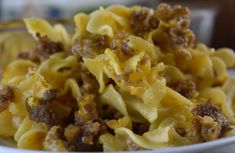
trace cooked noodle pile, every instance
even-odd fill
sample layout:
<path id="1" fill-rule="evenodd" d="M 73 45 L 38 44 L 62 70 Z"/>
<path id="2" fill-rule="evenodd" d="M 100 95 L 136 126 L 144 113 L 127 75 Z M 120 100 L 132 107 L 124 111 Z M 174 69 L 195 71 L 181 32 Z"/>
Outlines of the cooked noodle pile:
<path id="1" fill-rule="evenodd" d="M 76 30 L 71 36 L 61 24 L 51 25 L 45 20 L 37 18 L 24 19 L 27 28 L 37 41 L 36 47 L 27 52 L 20 53 L 17 59 L 12 62 L 4 69 L 0 87 L 0 135 L 4 137 L 13 137 L 16 142 L 18 148 L 55 151 L 118 151 L 154 149 L 184 145 L 215 140 L 224 137 L 233 135 L 235 120 L 234 114 L 235 110 L 233 102 L 235 98 L 235 79 L 229 76 L 227 69 L 232 68 L 235 63 L 235 55 L 232 50 L 225 48 L 215 50 L 195 41 L 195 35 L 188 29 L 190 22 L 188 8 L 177 6 L 172 7 L 163 3 L 158 6 L 155 10 L 144 7 L 136 6 L 129 8 L 117 5 L 113 5 L 106 8 L 101 8 L 89 14 L 79 13 L 74 16 Z"/>

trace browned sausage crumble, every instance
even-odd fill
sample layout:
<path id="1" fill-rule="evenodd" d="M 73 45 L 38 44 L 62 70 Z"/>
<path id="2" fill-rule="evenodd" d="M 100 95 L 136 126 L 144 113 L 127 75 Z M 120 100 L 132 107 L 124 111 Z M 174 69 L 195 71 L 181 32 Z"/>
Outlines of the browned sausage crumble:
<path id="1" fill-rule="evenodd" d="M 229 120 L 225 117 L 220 109 L 211 103 L 210 102 L 205 104 L 200 104 L 193 109 L 192 112 L 193 116 L 192 125 L 185 129 L 183 128 L 175 128 L 177 133 L 182 136 L 188 138 L 191 142 L 196 143 L 214 140 L 218 139 L 220 137 L 226 132 L 231 129 L 231 126 Z"/>
<path id="2" fill-rule="evenodd" d="M 84 34 L 76 41 L 72 48 L 72 52 L 76 55 L 77 54 L 81 56 L 82 57 L 95 57 L 97 55 L 102 53 L 104 49 L 108 47 L 107 40 L 108 42 L 108 37 L 104 35 L 100 35 L 88 33 Z"/>
<path id="3" fill-rule="evenodd" d="M 48 133 L 45 139 L 44 144 L 44 148 L 47 150 L 55 152 L 59 151 L 62 152 L 70 151 L 70 149 L 68 143 L 64 140 L 65 138 L 64 139 L 63 129 L 59 126 L 55 126 L 51 128 Z"/>
<path id="4" fill-rule="evenodd" d="M 215 121 L 214 120 L 212 117 L 208 116 L 200 117 L 202 116 L 195 116 L 193 120 L 192 128 L 191 126 L 187 131 L 186 137 L 190 140 L 195 143 L 209 141 L 218 139 L 221 135 L 221 130 L 222 128 L 220 124 L 219 126 L 219 123 Z"/>
<path id="5" fill-rule="evenodd" d="M 53 101 L 57 96 L 57 91 L 55 90 L 46 90 L 45 92 L 44 90 L 43 97 L 40 99 L 38 99 L 34 97 L 31 97 L 26 100 L 26 106 L 27 110 L 29 113 L 29 118 L 34 121 L 38 122 L 42 122 L 47 124 L 50 128 L 51 127 L 54 125 L 58 124 L 58 117 L 56 113 L 54 112 L 51 103 L 52 105 Z"/>
<path id="6" fill-rule="evenodd" d="M 193 109 L 192 111 L 193 117 L 192 124 L 190 125 L 186 128 L 175 127 L 175 130 L 180 136 L 188 138 L 192 143 L 196 143 L 210 141 L 215 140 L 223 136 L 223 134 L 231 129 L 231 126 L 229 121 L 224 115 L 221 110 L 210 102 L 204 104 L 200 104 Z"/>
<path id="7" fill-rule="evenodd" d="M 149 32 L 150 30 L 155 29 L 157 28 L 159 24 L 159 20 L 157 18 L 149 8 L 143 7 L 139 7 L 135 9 L 134 9 L 132 13 L 131 12 L 130 25 L 132 29 L 134 34 L 138 36 L 144 36 L 142 35 L 146 32 Z"/>
<path id="8" fill-rule="evenodd" d="M 116 51 L 118 55 L 122 56 L 123 53 L 124 55 L 129 57 L 135 55 L 135 51 L 130 47 L 128 45 L 128 34 L 123 31 L 122 31 L 118 33 L 116 37 L 112 39 L 109 45 L 109 46 L 111 49 Z"/>
<path id="9" fill-rule="evenodd" d="M 35 62 L 41 62 L 47 58 L 51 55 L 58 52 L 63 52 L 65 50 L 63 44 L 59 42 L 54 42 L 50 40 L 47 36 L 40 36 L 39 32 L 38 34 L 37 32 L 36 37 L 38 38 L 38 42 L 35 48 L 32 50 L 28 52 L 24 52 L 19 54 L 19 58 L 26 59 L 28 59 Z"/>
<path id="10" fill-rule="evenodd" d="M 9 105 L 12 100 L 13 100 L 14 96 L 14 90 L 12 86 L 5 85 L 1 85 L 3 86 L 0 86 L 0 112 L 1 112 L 8 108 Z"/>
<path id="11" fill-rule="evenodd" d="M 128 46 L 128 34 L 123 31 L 121 31 L 111 40 L 109 40 L 107 36 L 103 35 L 102 35 L 87 33 L 84 34 L 79 38 L 75 42 L 72 47 L 72 52 L 76 55 L 78 55 L 82 57 L 87 57 L 91 58 L 96 56 L 104 52 L 106 48 L 109 48 L 113 50 L 117 54 L 120 56 L 123 54 L 127 56 L 133 56 L 135 53 L 135 51 L 131 48 Z"/>
<path id="12" fill-rule="evenodd" d="M 57 90 L 53 89 L 48 89 L 43 92 L 42 97 L 38 98 L 34 97 L 29 97 L 26 101 L 26 107 L 29 114 L 29 118 L 34 121 L 38 122 L 42 122 L 46 124 L 49 128 L 53 126 L 59 125 L 63 127 L 66 122 L 72 122 L 68 119 L 66 119 L 72 115 L 69 115 L 75 111 L 66 112 L 69 114 L 59 114 L 62 113 L 57 111 L 63 111 L 61 110 L 56 110 L 58 109 L 58 105 L 65 105 L 63 106 L 69 105 L 74 106 L 74 102 L 75 104 L 76 102 L 72 97 L 71 95 L 66 95 L 62 97 L 61 96 Z M 67 101 L 68 99 L 69 101 L 69 102 Z"/>
<path id="13" fill-rule="evenodd" d="M 196 89 L 196 85 L 193 81 L 189 80 L 179 80 L 177 81 L 169 82 L 168 81 L 167 86 L 171 88 L 185 97 L 189 99 L 193 98 L 195 95 Z"/>
<path id="14" fill-rule="evenodd" d="M 224 115 L 222 111 L 217 107 L 211 103 L 209 102 L 210 103 L 202 104 L 198 105 L 197 107 L 192 110 L 192 113 L 195 115 L 202 116 L 202 117 L 206 116 L 210 116 L 214 121 L 218 122 L 218 124 L 222 127 L 222 131 L 221 132 L 223 133 L 229 130 L 230 128 L 231 130 L 231 126 L 229 121 Z"/>
<path id="15" fill-rule="evenodd" d="M 139 134 L 137 135 L 142 135 L 149 130 L 149 128 L 150 124 L 148 123 L 139 123 L 133 122 L 133 126 L 132 124 L 133 128 L 134 129 L 132 129 L 134 133 Z"/>

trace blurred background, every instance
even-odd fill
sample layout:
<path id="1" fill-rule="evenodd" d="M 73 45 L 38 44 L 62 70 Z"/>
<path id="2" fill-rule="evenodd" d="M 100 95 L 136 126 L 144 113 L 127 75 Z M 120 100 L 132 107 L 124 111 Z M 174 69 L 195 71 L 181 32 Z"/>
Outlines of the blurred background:
<path id="1" fill-rule="evenodd" d="M 167 0 L 103 0 L 0 0 L 0 22 L 20 19 L 24 17 L 28 17 L 33 16 L 40 17 L 57 19 L 64 18 L 71 18 L 75 13 L 80 11 L 89 12 L 96 9 L 100 6 L 107 6 L 111 4 L 122 4 L 127 6 L 131 6 L 137 4 L 155 8 L 159 3 L 163 2 L 167 2 L 171 4 L 181 4 L 187 6 L 191 9 L 191 14 L 192 22 L 190 27 L 196 35 L 199 41 L 205 43 L 211 47 L 217 48 L 226 46 L 235 49 L 235 10 L 234 8 L 235 4 L 235 0 Z"/>

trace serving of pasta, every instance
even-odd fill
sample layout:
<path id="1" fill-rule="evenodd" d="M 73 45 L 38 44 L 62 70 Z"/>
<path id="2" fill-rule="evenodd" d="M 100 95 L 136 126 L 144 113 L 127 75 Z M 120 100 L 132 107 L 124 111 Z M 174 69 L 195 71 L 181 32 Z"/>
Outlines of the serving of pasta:
<path id="1" fill-rule="evenodd" d="M 36 46 L 26 52 L 19 52 L 18 57 L 3 68 L 0 86 L 0 136 L 14 139 L 18 148 L 26 149 L 52 151 L 124 151 L 149 150 L 186 145 L 210 141 L 234 135 L 235 116 L 235 78 L 229 76 L 227 69 L 233 67 L 235 63 L 235 55 L 232 49 L 225 48 L 217 49 L 209 48 L 201 43 L 197 43 L 194 34 L 189 28 L 190 21 L 188 8 L 180 6 L 171 6 L 163 2 L 155 9 L 138 6 L 128 8 L 120 5 L 113 5 L 106 8 L 101 7 L 97 10 L 89 14 L 79 13 L 74 16 L 75 31 L 70 34 L 62 24 L 51 25 L 48 21 L 38 18 L 29 18 L 23 20 L 29 32 L 36 39 Z"/>

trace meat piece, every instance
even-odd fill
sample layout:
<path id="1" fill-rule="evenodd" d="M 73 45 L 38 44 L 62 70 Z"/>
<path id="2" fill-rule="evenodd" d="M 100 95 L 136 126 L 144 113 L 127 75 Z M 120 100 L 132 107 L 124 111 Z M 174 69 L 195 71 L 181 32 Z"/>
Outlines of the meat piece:
<path id="1" fill-rule="evenodd" d="M 62 43 L 58 42 L 54 42 L 50 40 L 47 36 L 40 36 L 39 32 L 38 34 L 37 32 L 36 37 L 38 38 L 38 42 L 35 48 L 32 50 L 28 52 L 21 53 L 17 56 L 20 58 L 27 59 L 31 60 L 35 62 L 41 62 L 47 58 L 51 55 L 55 53 L 64 51 L 64 47 Z"/>
<path id="2" fill-rule="evenodd" d="M 150 30 L 155 29 L 158 27 L 159 21 L 153 16 L 153 12 L 152 10 L 145 7 L 137 7 L 139 8 L 135 8 L 131 14 L 130 23 L 130 25 L 132 29 L 134 34 L 138 36 L 144 36 L 142 35 L 146 32 L 149 32 Z"/>
<path id="3" fill-rule="evenodd" d="M 94 101 L 94 95 L 87 95 L 85 94 L 79 104 L 79 109 L 75 114 L 75 124 L 79 126 L 80 127 L 80 131 L 79 135 L 76 139 L 76 143 L 72 145 L 75 146 L 76 146 L 76 151 L 94 151 L 101 150 L 102 146 L 99 142 L 98 139 L 100 135 L 107 131 L 107 127 L 102 119 L 100 119 L 98 115 L 99 115 L 96 109 L 96 104 Z"/>
<path id="4" fill-rule="evenodd" d="M 98 83 L 96 79 L 89 71 L 85 66 L 79 63 L 77 69 L 73 75 L 74 78 L 80 87 L 81 88 L 81 92 L 83 95 L 86 94 L 92 94 L 96 95 L 98 92 L 99 87 Z M 80 73 L 77 73 L 78 72 Z"/>
<path id="5" fill-rule="evenodd" d="M 192 125 L 187 131 L 186 137 L 190 140 L 195 143 L 209 141 L 215 140 L 219 138 L 221 134 L 221 126 L 218 122 L 214 121 L 214 119 L 208 116 L 200 117 L 202 116 L 195 116 L 193 120 L 193 124 Z"/>
<path id="6" fill-rule="evenodd" d="M 63 137 L 63 129 L 61 127 L 57 126 L 53 126 L 48 132 L 46 137 L 44 141 L 44 146 L 45 150 L 55 152 L 66 152 L 71 151 L 71 150 L 68 145 L 63 139 L 64 135 Z"/>
<path id="7" fill-rule="evenodd" d="M 98 134 L 100 129 L 100 124 L 97 122 L 87 122 L 87 123 L 81 126 L 81 139 L 82 143 L 92 145 L 96 142 L 93 142 L 93 138 L 94 140 L 95 138 Z"/>
<path id="8" fill-rule="evenodd" d="M 218 122 L 218 123 L 222 128 L 221 134 L 224 134 L 222 133 L 226 132 L 231 129 L 231 126 L 229 121 L 224 115 L 222 111 L 217 107 L 211 103 L 209 102 L 210 103 L 202 104 L 198 105 L 197 107 L 192 110 L 193 115 L 195 115 L 196 117 L 196 115 L 204 117 L 205 116 L 209 116 L 214 119 L 214 121 Z"/>
<path id="9" fill-rule="evenodd" d="M 57 115 L 49 105 L 43 104 L 33 105 L 30 103 L 35 103 L 31 101 L 35 101 L 35 98 L 31 97 L 27 99 L 26 103 L 26 107 L 29 114 L 29 118 L 34 121 L 38 122 L 42 122 L 47 124 L 50 128 L 51 127 L 54 125 L 58 124 L 59 120 L 58 122 L 58 117 Z"/>
<path id="10" fill-rule="evenodd" d="M 30 59 L 30 56 L 33 56 L 29 54 L 31 54 L 33 53 L 30 53 L 30 51 L 27 52 L 22 52 L 18 54 L 18 58 L 23 59 Z"/>
<path id="11" fill-rule="evenodd" d="M 75 114 L 75 123 L 78 125 L 80 125 L 88 121 L 93 121 L 97 119 L 98 119 L 98 113 L 96 109 L 96 105 L 94 101 L 94 95 L 84 95 L 82 99 L 79 104 L 79 112 L 78 110 Z"/>
<path id="12" fill-rule="evenodd" d="M 42 104 L 46 104 L 55 99 L 59 96 L 58 90 L 54 89 L 50 89 L 45 91 L 44 91 L 42 96 L 41 100 L 40 100 Z"/>
<path id="13" fill-rule="evenodd" d="M 68 148 L 72 151 L 97 151 L 101 150 L 101 144 L 99 144 L 98 138 L 101 133 L 102 135 L 102 124 L 97 121 L 93 122 L 91 121 L 89 121 L 80 125 L 71 124 L 64 129 L 63 141 L 64 140 L 66 140 L 66 145 L 67 143 L 69 147 L 66 148 Z"/>
<path id="14" fill-rule="evenodd" d="M 12 100 L 13 100 L 14 96 L 14 88 L 12 86 L 6 85 L 1 85 L 0 88 L 0 112 L 1 112 L 8 108 L 9 105 Z"/>
<path id="15" fill-rule="evenodd" d="M 113 38 L 109 45 L 111 49 L 117 51 L 117 52 L 121 57 L 122 55 L 123 54 L 128 57 L 135 55 L 135 51 L 130 47 L 128 45 L 128 34 L 125 32 L 122 31 L 118 33 L 117 36 Z"/>
<path id="16" fill-rule="evenodd" d="M 182 7 L 178 5 L 177 5 L 173 7 L 165 3 L 161 3 L 154 12 L 154 17 L 158 20 L 160 24 L 158 27 L 158 31 L 159 31 L 157 35 L 153 36 L 153 40 L 154 44 L 158 46 L 165 52 L 170 52 L 174 54 L 175 60 L 189 59 L 192 57 L 190 52 L 189 52 L 187 48 L 196 46 L 195 45 L 195 37 L 192 31 L 189 30 L 190 17 L 189 10 L 187 7 Z"/>
<path id="17" fill-rule="evenodd" d="M 203 121 L 201 118 L 195 118 L 194 120 L 195 124 L 201 124 L 201 131 L 200 129 L 201 136 L 205 141 L 209 141 L 217 139 L 221 134 L 221 126 L 210 117 L 204 117 Z"/>
<path id="18" fill-rule="evenodd" d="M 95 121 L 96 122 L 89 121 L 87 122 L 82 124 L 78 126 L 79 125 L 76 125 L 72 124 L 65 128 L 64 135 L 66 140 L 67 140 L 70 147 L 71 148 L 73 148 L 73 151 L 94 151 L 101 150 L 101 144 L 99 144 L 98 138 L 100 134 L 102 134 L 101 129 L 102 131 L 102 126 L 99 122 Z"/>
<path id="19" fill-rule="evenodd" d="M 159 21 L 156 16 L 152 15 L 154 16 L 151 16 L 148 22 L 150 27 L 153 29 L 157 29 L 159 25 Z"/>
<path id="20" fill-rule="evenodd" d="M 98 141 L 98 136 L 104 132 L 105 131 L 105 127 L 101 124 L 98 118 L 98 114 L 96 110 L 96 106 L 93 100 L 94 100 L 94 96 L 92 95 L 84 95 L 82 100 L 80 101 L 79 105 L 79 109 L 80 110 L 75 113 L 75 123 L 77 124 L 71 124 L 65 128 L 64 132 L 65 133 L 61 134 L 60 139 L 52 142 L 53 143 L 59 143 L 61 146 L 61 142 L 66 145 L 66 150 L 67 148 L 73 151 L 94 151 L 101 150 L 101 146 Z M 50 100 L 52 100 L 57 96 L 55 96 L 57 92 L 53 90 L 47 90 L 49 91 L 43 93 L 44 104 L 40 106 L 48 106 L 45 109 L 38 106 L 35 108 L 39 108 L 39 110 L 35 110 L 34 113 L 30 111 L 31 117 L 33 117 L 41 122 L 45 122 L 50 125 L 50 124 L 55 125 L 57 121 L 58 119 L 56 115 L 54 120 L 48 115 L 54 115 L 53 111 L 52 113 L 47 113 L 54 110 L 47 104 L 51 104 Z M 39 113 L 44 110 L 45 110 L 44 115 L 40 114 L 37 113 Z M 48 121 L 56 121 L 51 123 Z M 33 113 L 37 114 L 35 116 L 31 116 L 35 114 Z M 46 148 L 51 148 L 50 146 Z M 32 111 L 32 106 L 31 109 Z M 49 108 L 51 109 L 46 109 Z"/>
<path id="21" fill-rule="evenodd" d="M 149 128 L 150 124 L 148 123 L 141 123 L 133 122 L 132 127 L 133 125 L 133 129 L 132 129 L 134 133 L 139 134 L 137 135 L 142 135 L 149 130 Z"/>
<path id="22" fill-rule="evenodd" d="M 108 127 L 103 119 L 99 118 L 98 117 L 97 121 L 100 125 L 98 136 L 99 134 L 99 136 L 107 132 L 108 131 Z"/>
<path id="23" fill-rule="evenodd" d="M 64 135 L 67 141 L 71 144 L 77 143 L 76 142 L 77 140 L 80 135 L 81 130 L 80 126 L 72 124 L 70 124 L 70 125 L 66 127 L 64 131 Z"/>
<path id="24" fill-rule="evenodd" d="M 81 126 L 82 135 L 85 136 L 93 135 L 97 135 L 99 131 L 100 127 L 100 123 L 98 122 L 87 122 L 89 123 L 82 125 L 84 126 Z"/>
<path id="25" fill-rule="evenodd" d="M 172 29 L 169 29 L 168 37 L 169 37 L 172 49 L 173 50 L 170 50 L 175 52 L 176 59 L 180 60 L 180 58 L 183 59 L 181 58 L 187 59 L 191 59 L 191 55 L 187 48 L 196 46 L 195 45 L 195 37 L 192 31 L 184 29 L 185 30 L 174 28 L 170 28 Z"/>
<path id="26" fill-rule="evenodd" d="M 72 47 L 72 52 L 76 55 L 78 54 L 79 56 L 84 57 L 89 57 L 89 58 L 97 56 L 99 54 L 103 53 L 103 52 L 108 46 L 108 37 L 104 35 L 100 35 L 89 33 L 84 33 L 74 44 Z"/>
<path id="27" fill-rule="evenodd" d="M 185 129 L 183 128 L 175 128 L 175 130 L 180 136 L 184 137 L 187 133 Z"/>
<path id="28" fill-rule="evenodd" d="M 154 13 L 154 16 L 160 20 L 164 22 L 173 22 L 178 24 L 176 25 L 182 26 L 180 27 L 187 28 L 189 26 L 190 20 L 189 13 L 190 13 L 188 8 L 187 7 L 183 7 L 179 5 L 174 5 L 176 6 L 172 7 L 169 5 L 165 3 L 161 3 L 157 8 Z"/>
<path id="29" fill-rule="evenodd" d="M 193 81 L 189 80 L 178 80 L 180 81 L 176 81 L 167 83 L 167 86 L 171 88 L 185 97 L 189 99 L 193 98 L 196 90 L 196 85 Z"/>
<path id="30" fill-rule="evenodd" d="M 58 96 L 59 94 L 57 90 L 53 89 L 49 89 L 44 91 L 41 98 L 29 97 L 26 101 L 26 107 L 29 114 L 29 118 L 34 121 L 38 122 L 42 122 L 47 124 L 50 127 L 57 125 L 61 122 L 59 116 L 53 108 L 53 100 L 55 100 Z"/>

